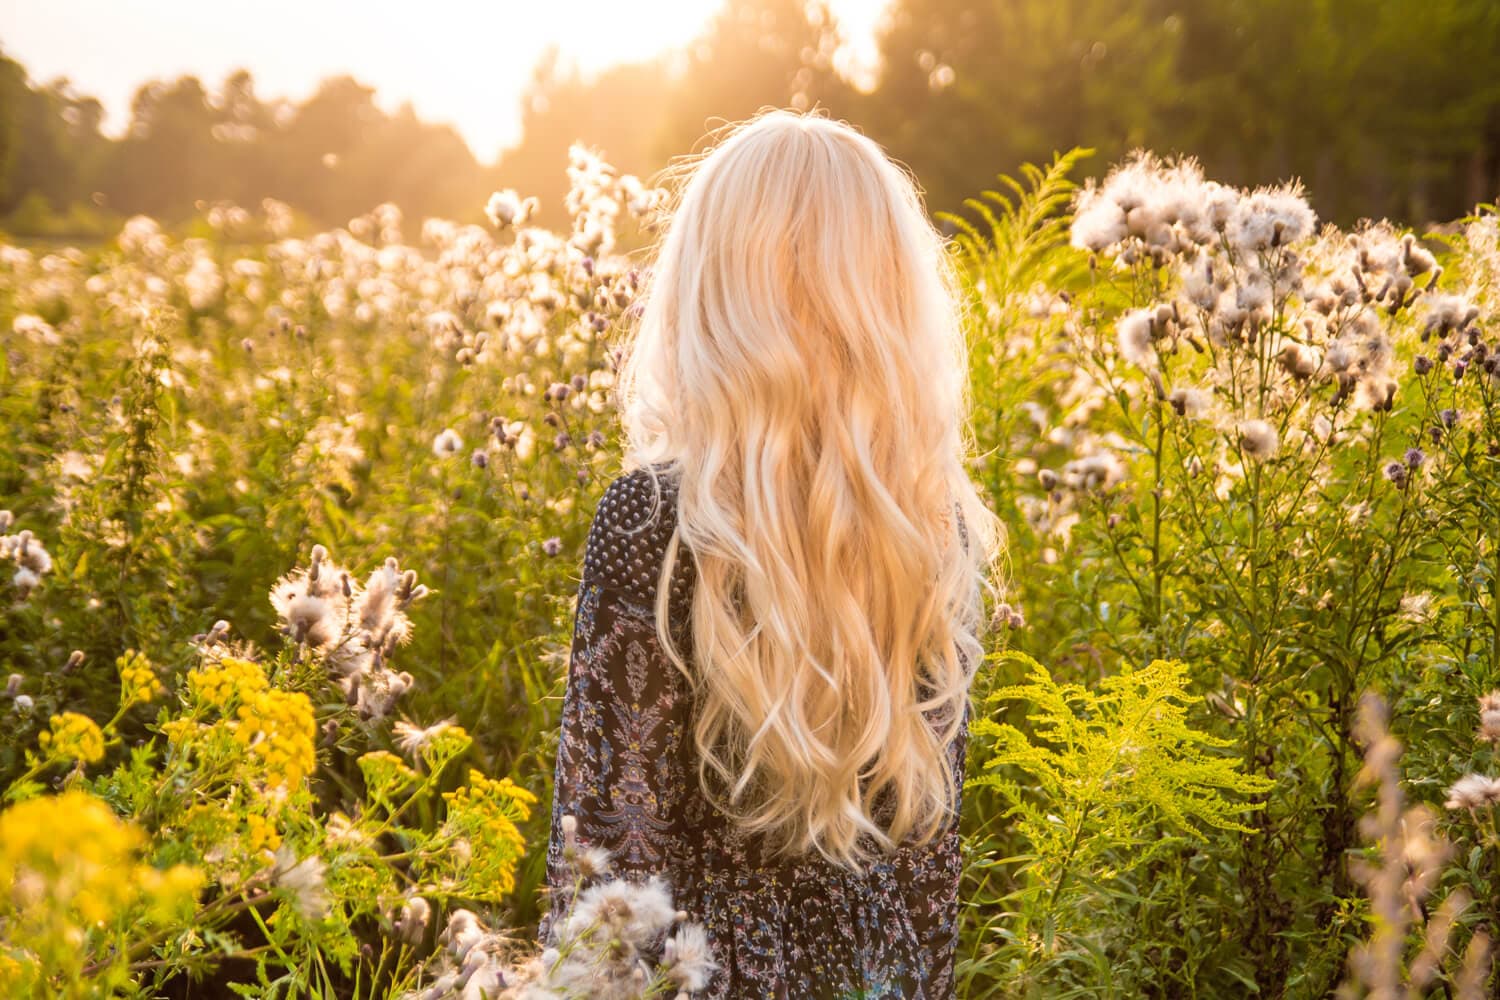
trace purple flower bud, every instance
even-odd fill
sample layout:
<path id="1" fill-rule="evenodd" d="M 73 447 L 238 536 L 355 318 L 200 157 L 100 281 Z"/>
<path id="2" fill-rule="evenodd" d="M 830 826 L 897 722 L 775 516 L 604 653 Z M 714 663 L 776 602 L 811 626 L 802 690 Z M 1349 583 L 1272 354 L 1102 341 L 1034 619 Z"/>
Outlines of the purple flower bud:
<path id="1" fill-rule="evenodd" d="M 1402 462 L 1391 462 L 1385 467 L 1384 472 L 1385 477 L 1398 487 L 1404 487 L 1407 481 L 1408 475 L 1407 467 Z"/>
<path id="2" fill-rule="evenodd" d="M 1420 448 L 1412 447 L 1407 450 L 1404 455 L 1404 459 L 1408 468 L 1414 470 L 1421 466 L 1425 459 L 1425 454 Z"/>
<path id="3" fill-rule="evenodd" d="M 1424 355 L 1418 355 L 1414 361 L 1414 370 L 1419 375 L 1425 375 L 1430 372 L 1433 366 L 1432 360 Z"/>

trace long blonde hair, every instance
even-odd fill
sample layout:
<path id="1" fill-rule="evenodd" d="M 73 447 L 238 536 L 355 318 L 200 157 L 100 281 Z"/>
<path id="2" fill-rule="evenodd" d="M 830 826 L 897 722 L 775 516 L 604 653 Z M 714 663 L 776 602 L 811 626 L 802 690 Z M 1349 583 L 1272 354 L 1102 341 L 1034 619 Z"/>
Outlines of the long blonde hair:
<path id="1" fill-rule="evenodd" d="M 696 687 L 699 780 L 715 805 L 782 855 L 811 851 L 858 871 L 876 850 L 935 838 L 955 809 L 948 757 L 980 658 L 982 585 L 993 579 L 1001 530 L 966 474 L 968 384 L 959 294 L 943 240 L 929 223 L 913 180 L 859 131 L 820 115 L 773 110 L 728 128 L 712 149 L 684 166 L 618 381 L 629 467 L 672 464 L 677 478 L 677 528 L 661 577 L 668 581 L 676 558 L 691 558 L 697 575 L 691 613 L 692 668 L 673 644 L 667 621 L 668 586 L 660 587 L 656 628 L 672 659 Z"/>

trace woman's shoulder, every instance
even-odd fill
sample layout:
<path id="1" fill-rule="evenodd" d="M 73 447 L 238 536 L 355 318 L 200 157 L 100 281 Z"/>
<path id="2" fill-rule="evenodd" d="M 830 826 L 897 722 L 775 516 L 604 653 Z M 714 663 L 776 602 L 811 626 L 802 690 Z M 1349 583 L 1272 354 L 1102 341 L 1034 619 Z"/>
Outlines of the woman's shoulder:
<path id="1" fill-rule="evenodd" d="M 606 488 L 595 511 L 584 558 L 584 578 L 612 588 L 645 603 L 654 603 L 661 568 L 676 529 L 677 474 L 673 466 L 653 465 L 630 470 L 613 479 Z M 673 591 L 686 589 L 687 572 L 674 572 Z M 679 558 L 678 565 L 685 568 L 691 563 L 689 559 Z"/>
<path id="2" fill-rule="evenodd" d="M 606 528 L 630 531 L 637 531 L 663 523 L 670 527 L 674 517 L 678 478 L 675 465 L 647 465 L 625 472 L 610 481 L 603 493 L 595 517 L 596 523 L 602 518 Z"/>

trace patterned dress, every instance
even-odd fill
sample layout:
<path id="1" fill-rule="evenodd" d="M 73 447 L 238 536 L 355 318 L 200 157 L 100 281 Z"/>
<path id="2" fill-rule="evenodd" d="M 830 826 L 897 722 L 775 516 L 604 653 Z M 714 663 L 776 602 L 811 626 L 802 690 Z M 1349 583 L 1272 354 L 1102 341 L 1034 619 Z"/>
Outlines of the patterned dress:
<path id="1" fill-rule="evenodd" d="M 814 855 L 788 862 L 767 861 L 753 836 L 744 834 L 706 800 L 698 786 L 691 687 L 662 651 L 655 625 L 657 578 L 675 525 L 675 487 L 670 478 L 638 469 L 611 482 L 594 516 L 584 560 L 557 755 L 547 868 L 553 903 L 540 924 L 543 942 L 563 915 L 574 876 L 562 860 L 561 817 L 575 816 L 579 843 L 611 851 L 616 874 L 633 880 L 660 874 L 670 885 L 676 906 L 705 927 L 719 967 L 703 996 L 715 1000 L 824 1000 L 953 997 L 960 848 L 956 813 L 936 842 L 899 848 L 857 875 Z M 692 592 L 691 559 L 678 558 L 671 583 L 669 627 L 691 665 L 691 639 L 684 628 Z M 968 707 L 950 759 L 955 783 L 961 787 Z"/>

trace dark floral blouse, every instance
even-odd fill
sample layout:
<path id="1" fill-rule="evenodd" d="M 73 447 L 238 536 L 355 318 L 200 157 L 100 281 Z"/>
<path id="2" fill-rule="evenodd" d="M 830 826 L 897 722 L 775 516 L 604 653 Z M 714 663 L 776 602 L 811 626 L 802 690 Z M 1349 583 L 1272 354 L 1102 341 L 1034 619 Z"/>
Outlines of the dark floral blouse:
<path id="1" fill-rule="evenodd" d="M 540 926 L 544 943 L 564 912 L 574 877 L 562 860 L 561 818 L 574 815 L 581 847 L 599 846 L 613 854 L 615 873 L 631 880 L 659 874 L 670 884 L 675 904 L 704 926 L 719 967 L 703 996 L 715 1000 L 834 1000 L 953 997 L 960 848 L 956 814 L 941 837 L 930 845 L 903 847 L 857 875 L 817 857 L 778 863 L 766 861 L 753 836 L 743 834 L 705 800 L 699 787 L 691 731 L 693 709 L 690 687 L 662 650 L 655 629 L 656 582 L 675 523 L 675 487 L 670 478 L 638 469 L 611 482 L 594 516 L 584 560 L 557 755 L 547 868 L 552 903 Z M 690 560 L 680 557 L 670 588 L 671 627 L 691 664 L 691 640 L 683 628 L 693 591 Z M 955 782 L 961 786 L 968 708 L 951 756 Z"/>

